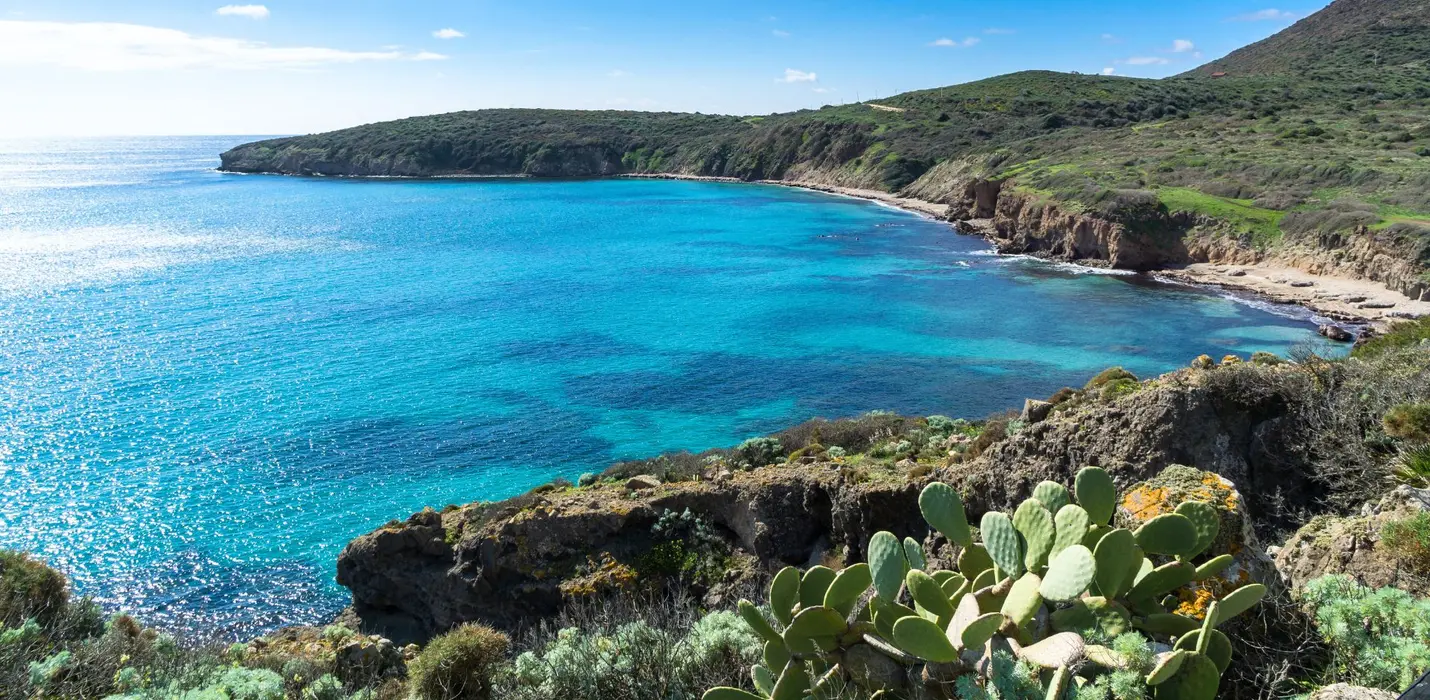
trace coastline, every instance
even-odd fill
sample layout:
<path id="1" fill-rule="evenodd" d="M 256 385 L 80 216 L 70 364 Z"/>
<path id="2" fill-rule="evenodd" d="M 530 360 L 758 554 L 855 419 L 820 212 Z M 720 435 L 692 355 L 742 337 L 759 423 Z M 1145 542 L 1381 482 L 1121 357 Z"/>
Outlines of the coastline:
<path id="1" fill-rule="evenodd" d="M 1398 320 L 1430 315 L 1430 302 L 1413 300 L 1376 282 L 1346 277 L 1311 274 L 1302 270 L 1261 262 L 1248 264 L 1197 263 L 1142 271 L 1161 281 L 1209 289 L 1224 289 L 1248 294 L 1270 302 L 1298 306 L 1355 335 L 1362 327 L 1382 332 Z M 949 205 L 900 196 L 884 191 L 839 186 L 800 180 L 744 180 L 740 178 L 669 173 L 624 173 L 591 179 L 634 179 L 774 185 L 872 201 L 921 216 L 947 222 L 962 234 L 983 236 L 997 247 L 997 239 L 977 226 L 967 233 L 949 217 Z M 378 178 L 362 176 L 349 179 L 494 179 L 531 176 L 482 176 L 447 175 L 430 177 L 386 176 Z"/>

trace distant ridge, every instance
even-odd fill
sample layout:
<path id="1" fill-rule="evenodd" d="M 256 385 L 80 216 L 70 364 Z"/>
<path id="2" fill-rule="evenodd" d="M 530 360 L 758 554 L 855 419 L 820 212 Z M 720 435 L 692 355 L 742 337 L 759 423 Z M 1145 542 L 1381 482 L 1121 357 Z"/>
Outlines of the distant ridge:
<path id="1" fill-rule="evenodd" d="M 1337 0 L 1324 9 L 1299 21 L 1276 35 L 1237 50 L 1223 58 L 1206 64 L 1185 75 L 1208 74 L 1222 71 L 1230 75 L 1259 75 L 1281 73 L 1299 73 L 1322 70 L 1362 70 L 1379 66 L 1399 66 L 1430 61 L 1430 0 Z"/>

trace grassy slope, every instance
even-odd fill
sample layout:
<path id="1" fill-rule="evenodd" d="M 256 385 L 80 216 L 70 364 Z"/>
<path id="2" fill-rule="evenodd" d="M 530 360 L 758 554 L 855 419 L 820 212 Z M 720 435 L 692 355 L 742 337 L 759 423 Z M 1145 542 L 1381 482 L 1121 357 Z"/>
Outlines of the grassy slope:
<path id="1" fill-rule="evenodd" d="M 1289 236 L 1351 231 L 1359 225 L 1430 240 L 1430 72 L 1430 3 L 1425 0 L 1339 0 L 1278 35 L 1180 77 L 1149 80 L 1030 71 L 950 87 L 906 93 L 880 102 L 903 111 L 878 110 L 861 103 L 759 117 L 544 110 L 487 110 L 417 118 L 241 147 L 225 157 L 235 170 L 323 171 L 322 164 L 352 165 L 348 172 L 382 174 L 480 174 L 597 175 L 618 172 L 675 172 L 757 179 L 816 173 L 858 186 L 897 190 L 914 182 L 942 162 L 956 162 L 967 177 L 1011 178 L 1012 189 L 1129 222 L 1137 216 L 1127 204 L 1158 200 L 1168 211 L 1190 211 L 1218 219 L 1224 232 L 1256 246 L 1273 245 Z M 1211 71 L 1227 71 L 1230 76 L 1212 80 Z"/>

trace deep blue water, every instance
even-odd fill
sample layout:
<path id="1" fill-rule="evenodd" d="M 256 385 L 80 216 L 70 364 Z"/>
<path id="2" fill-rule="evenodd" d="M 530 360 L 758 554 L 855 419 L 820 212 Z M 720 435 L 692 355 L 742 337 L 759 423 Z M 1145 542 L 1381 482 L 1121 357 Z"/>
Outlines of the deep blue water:
<path id="1" fill-rule="evenodd" d="M 990 254 L 985 243 L 936 223 L 869 203 L 771 186 L 652 181 L 336 181 L 218 174 L 216 154 L 245 138 L 0 143 L 0 546 L 32 550 L 68 572 L 82 591 L 173 629 L 240 635 L 277 624 L 318 620 L 346 602 L 332 578 L 337 552 L 354 536 L 426 506 L 511 496 L 558 475 L 573 477 L 623 458 L 727 445 L 816 416 L 834 417 L 874 410 L 976 417 L 1041 397 L 1116 363 L 1145 375 L 1181 366 L 1197 355 L 1281 351 L 1316 339 L 1310 322 L 1204 292 Z"/>

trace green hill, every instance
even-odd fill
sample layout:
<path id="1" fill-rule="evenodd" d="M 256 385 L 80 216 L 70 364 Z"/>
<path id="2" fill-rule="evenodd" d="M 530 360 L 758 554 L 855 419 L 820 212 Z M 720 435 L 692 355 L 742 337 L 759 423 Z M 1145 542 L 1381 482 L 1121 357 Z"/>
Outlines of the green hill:
<path id="1" fill-rule="evenodd" d="M 400 120 L 329 133 L 248 144 L 223 154 L 223 170 L 330 175 L 463 175 L 602 176 L 629 173 L 660 173 L 784 180 L 885 190 L 950 205 L 953 218 L 994 217 L 995 236 L 1018 240 L 1016 248 L 1073 258 L 1103 257 L 1115 265 L 1146 268 L 1196 260 L 1270 257 L 1286 247 L 1309 247 L 1318 265 L 1377 280 L 1413 296 L 1430 295 L 1424 272 L 1430 249 L 1430 5 L 1426 0 L 1339 0 L 1279 34 L 1179 77 L 1155 80 L 1031 71 L 890 97 L 876 105 L 854 104 L 757 117 L 608 111 L 482 110 Z M 1076 244 L 1077 225 L 1110 231 L 1097 221 L 1141 237 L 1133 241 Z M 1072 227 L 1056 242 L 1046 236 L 1050 220 Z"/>

